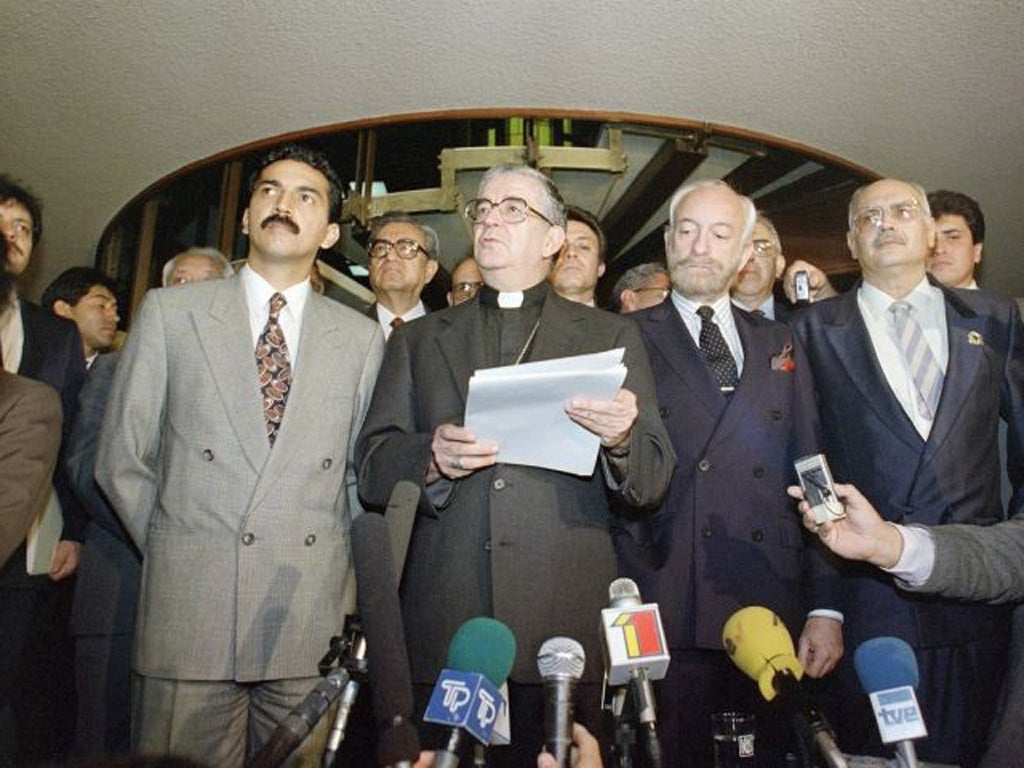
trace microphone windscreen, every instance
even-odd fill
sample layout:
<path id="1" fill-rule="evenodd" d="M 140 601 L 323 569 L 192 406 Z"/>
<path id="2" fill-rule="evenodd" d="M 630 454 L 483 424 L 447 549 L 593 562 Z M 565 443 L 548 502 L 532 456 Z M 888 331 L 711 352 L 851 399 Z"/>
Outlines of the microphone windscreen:
<path id="1" fill-rule="evenodd" d="M 543 679 L 556 678 L 565 678 L 570 680 L 577 681 L 581 678 L 585 667 L 585 653 L 581 644 L 574 639 L 563 637 L 557 637 L 549 639 L 543 643 L 538 652 L 537 659 L 539 673 Z"/>
<path id="2" fill-rule="evenodd" d="M 726 622 L 723 628 L 723 646 L 735 665 L 750 678 L 757 682 L 763 697 L 770 702 L 776 695 L 774 681 L 779 672 L 789 671 L 798 681 L 803 675 L 803 669 L 796 656 L 792 638 L 780 617 L 769 609 L 761 606 L 749 606 L 735 612 Z"/>
<path id="3" fill-rule="evenodd" d="M 876 692 L 905 686 L 909 686 L 916 689 L 919 681 L 919 671 L 915 654 L 907 642 L 897 637 L 879 637 L 865 641 L 859 645 L 854 654 L 854 665 L 864 691 L 869 694 Z"/>
<path id="4" fill-rule="evenodd" d="M 496 687 L 500 688 L 506 680 L 514 663 L 516 652 L 516 643 L 513 633 L 504 623 L 490 617 L 477 617 L 464 622 L 458 629 L 450 642 L 445 666 L 450 669 L 481 674 Z"/>
<path id="5" fill-rule="evenodd" d="M 411 721 L 413 713 L 413 695 L 410 669 L 391 550 L 391 541 L 388 525 L 381 514 L 365 513 L 355 518 L 351 529 L 353 561 L 357 585 L 357 603 L 367 646 L 367 673 L 374 717 L 383 729 L 378 742 L 378 748 L 382 755 L 403 749 L 400 759 L 416 761 L 420 749 L 410 750 L 405 744 L 416 731 L 400 727 Z M 384 735 L 394 732 L 396 744 L 389 744 Z"/>
<path id="6" fill-rule="evenodd" d="M 609 603 L 611 608 L 619 608 L 637 606 L 641 604 L 640 594 L 637 584 L 631 579 L 625 577 L 621 577 L 614 580 L 609 587 Z"/>
<path id="7" fill-rule="evenodd" d="M 390 534 L 394 571 L 395 583 L 400 586 L 405 563 L 420 500 L 420 488 L 412 482 L 403 480 L 396 483 L 390 496 L 385 518 Z"/>

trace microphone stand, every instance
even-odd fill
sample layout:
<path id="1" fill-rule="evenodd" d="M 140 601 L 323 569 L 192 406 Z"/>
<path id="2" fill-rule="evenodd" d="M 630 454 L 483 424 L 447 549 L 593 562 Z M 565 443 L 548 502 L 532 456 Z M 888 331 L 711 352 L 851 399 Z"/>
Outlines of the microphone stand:
<path id="1" fill-rule="evenodd" d="M 331 637 L 328 653 L 317 663 L 321 675 L 327 675 L 336 664 L 347 671 L 349 675 L 348 682 L 341 693 L 336 714 L 326 742 L 324 752 L 321 759 L 321 768 L 333 768 L 340 745 L 344 738 L 348 720 L 359 691 L 367 677 L 366 641 L 361 629 L 359 617 L 355 615 L 347 615 L 342 636 Z"/>
<path id="2" fill-rule="evenodd" d="M 634 720 L 629 711 L 631 700 L 628 687 L 624 686 L 605 688 L 603 708 L 612 714 L 613 722 L 614 740 L 610 750 L 609 768 L 633 768 L 633 751 L 636 741 Z"/>

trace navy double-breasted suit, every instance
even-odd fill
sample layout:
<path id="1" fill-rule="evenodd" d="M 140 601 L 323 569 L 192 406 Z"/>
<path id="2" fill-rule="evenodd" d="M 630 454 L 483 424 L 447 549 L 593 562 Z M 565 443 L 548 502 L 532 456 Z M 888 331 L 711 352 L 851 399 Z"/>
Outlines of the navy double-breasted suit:
<path id="1" fill-rule="evenodd" d="M 741 709 L 756 706 L 756 685 L 732 667 L 722 650 L 722 627 L 732 612 L 749 605 L 765 605 L 778 614 L 798 637 L 808 609 L 835 607 L 838 575 L 821 551 L 806 538 L 786 486 L 796 481 L 793 460 L 818 451 L 817 416 L 807 363 L 787 326 L 732 308 L 744 355 L 741 378 L 730 398 L 722 394 L 671 299 L 658 306 L 630 315 L 637 320 L 652 366 L 661 413 L 678 460 L 666 498 L 653 516 L 621 525 L 615 538 L 622 571 L 638 582 L 644 602 L 658 602 L 672 656 L 668 678 L 659 686 L 663 712 L 660 727 L 667 764 L 705 765 L 710 763 L 710 713 L 722 708 Z M 776 720 L 773 737 L 777 746 L 789 736 L 788 719 Z M 768 728 L 760 727 L 771 713 L 759 713 L 759 746 Z"/>
<path id="2" fill-rule="evenodd" d="M 941 399 L 928 440 L 922 439 L 889 387 L 859 311 L 856 290 L 798 313 L 792 324 L 807 353 L 813 371 L 828 455 L 836 481 L 856 484 L 889 521 L 935 525 L 950 523 L 990 524 L 1004 517 L 1000 497 L 1000 461 L 997 438 L 1000 413 L 1009 425 L 1007 471 L 1018 495 L 1024 478 L 1021 450 L 1024 433 L 1024 333 L 1016 304 L 983 291 L 944 290 L 949 356 Z M 1005 637 L 1005 617 L 1000 609 L 899 592 L 886 574 L 864 565 L 844 565 L 843 602 L 849 647 L 876 635 L 899 635 L 917 649 L 922 671 L 921 706 L 929 718 L 931 753 L 927 760 L 972 763 L 983 740 L 1005 660 L 999 656 L 1001 645 L 987 645 Z M 932 669 L 925 658 L 929 651 L 946 657 Z M 874 727 L 865 726 L 869 738 Z"/>

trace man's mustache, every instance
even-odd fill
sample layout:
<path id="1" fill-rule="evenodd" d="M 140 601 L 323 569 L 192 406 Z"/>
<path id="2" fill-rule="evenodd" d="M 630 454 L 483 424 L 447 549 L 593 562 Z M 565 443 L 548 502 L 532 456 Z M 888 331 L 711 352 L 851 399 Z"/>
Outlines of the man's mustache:
<path id="1" fill-rule="evenodd" d="M 273 223 L 279 223 L 287 227 L 295 234 L 299 234 L 299 228 L 297 224 L 289 218 L 278 214 L 272 214 L 263 220 L 260 226 L 263 230 Z"/>

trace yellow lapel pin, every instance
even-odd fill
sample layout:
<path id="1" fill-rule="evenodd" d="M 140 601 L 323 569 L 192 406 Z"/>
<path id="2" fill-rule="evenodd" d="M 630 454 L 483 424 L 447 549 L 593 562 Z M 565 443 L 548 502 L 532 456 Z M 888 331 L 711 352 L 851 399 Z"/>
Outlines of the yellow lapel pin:
<path id="1" fill-rule="evenodd" d="M 979 332 L 975 331 L 970 331 L 967 336 L 968 342 L 970 344 L 979 346 L 983 344 L 983 337 Z"/>

